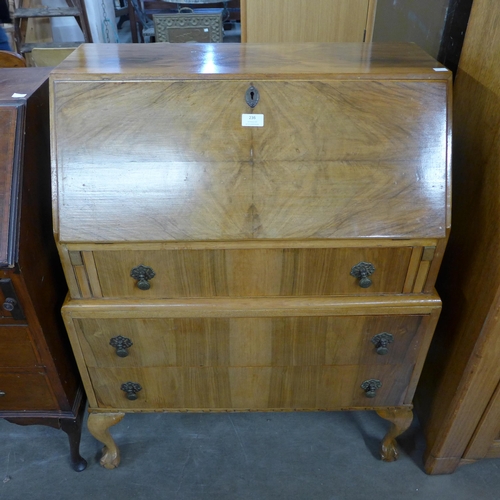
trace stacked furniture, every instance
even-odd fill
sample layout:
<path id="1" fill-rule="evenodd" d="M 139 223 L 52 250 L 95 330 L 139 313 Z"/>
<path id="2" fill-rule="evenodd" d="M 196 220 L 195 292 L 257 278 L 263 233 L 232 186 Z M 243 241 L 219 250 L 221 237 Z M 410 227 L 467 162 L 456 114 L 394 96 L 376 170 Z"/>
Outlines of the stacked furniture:
<path id="1" fill-rule="evenodd" d="M 128 412 L 374 410 L 392 424 L 382 443 L 382 459 L 396 459 L 396 439 L 412 422 L 412 399 L 441 308 L 434 286 L 450 228 L 449 107 L 452 74 L 412 44 L 384 45 L 358 44 L 318 44 L 82 45 L 51 74 L 53 145 L 54 230 L 70 292 L 62 311 L 90 403 L 89 431 L 106 445 L 101 462 L 107 469 L 117 466 L 121 457 L 108 429 Z"/>
<path id="2" fill-rule="evenodd" d="M 40 424 L 62 429 L 69 435 L 72 467 L 76 470 L 84 470 L 87 462 L 78 454 L 85 399 L 81 382 L 61 316 L 60 311 L 67 289 L 53 237 L 51 211 L 48 69 L 42 68 L 17 68 L 12 69 L 0 69 L 0 168 L 1 172 L 0 207 L 0 361 L 0 417 L 21 425 Z"/>

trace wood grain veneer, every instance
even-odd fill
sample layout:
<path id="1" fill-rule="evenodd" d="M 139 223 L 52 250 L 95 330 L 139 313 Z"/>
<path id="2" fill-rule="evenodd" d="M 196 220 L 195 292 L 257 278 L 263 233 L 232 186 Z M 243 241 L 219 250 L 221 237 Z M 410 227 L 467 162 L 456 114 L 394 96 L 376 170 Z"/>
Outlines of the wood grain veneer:
<path id="1" fill-rule="evenodd" d="M 145 298 L 265 296 L 340 295 L 371 293 L 401 293 L 407 274 L 411 248 L 386 249 L 264 249 L 242 250 L 180 250 L 153 252 L 143 252 L 136 250 L 109 252 L 94 251 L 97 278 L 104 298 Z M 362 261 L 372 262 L 376 269 L 373 278 L 373 285 L 367 289 L 360 288 L 356 279 L 350 275 L 352 267 Z M 153 268 L 156 274 L 148 291 L 138 289 L 135 280 L 130 277 L 130 271 L 141 263 Z"/>
<path id="2" fill-rule="evenodd" d="M 370 42 L 372 37 L 376 0 L 315 0 L 314 5 L 306 0 L 276 0 L 271 3 L 264 0 L 241 0 L 242 20 L 241 18 L 242 41 L 254 43 L 271 42 Z"/>

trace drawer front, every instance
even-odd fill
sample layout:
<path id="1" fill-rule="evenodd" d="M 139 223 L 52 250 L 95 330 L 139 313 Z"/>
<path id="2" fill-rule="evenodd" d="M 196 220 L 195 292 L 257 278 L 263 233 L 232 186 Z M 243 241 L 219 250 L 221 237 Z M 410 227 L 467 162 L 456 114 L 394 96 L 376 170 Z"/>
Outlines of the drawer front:
<path id="1" fill-rule="evenodd" d="M 0 368 L 7 367 L 35 367 L 37 360 L 30 338 L 28 328 L 19 326 L 14 326 L 4 325 L 0 327 Z"/>
<path id="2" fill-rule="evenodd" d="M 145 319 L 131 318 L 75 319 L 73 323 L 78 335 L 87 366 L 104 368 L 151 367 L 282 367 L 350 365 L 369 365 L 376 366 L 399 364 L 414 365 L 429 316 L 414 315 L 406 316 L 345 316 L 253 318 L 167 318 Z"/>
<path id="3" fill-rule="evenodd" d="M 390 406 L 403 404 L 413 367 L 409 365 L 359 366 L 346 365 L 342 366 L 240 367 L 136 368 L 90 368 L 89 370 L 98 404 L 101 408 L 187 410 L 270 410 L 274 409 L 291 410 L 331 410 L 344 408 Z M 367 380 L 377 380 L 381 383 L 374 397 L 368 397 L 362 386 Z M 129 400 L 127 394 L 121 387 L 127 382 L 139 384 L 142 389 L 135 393 L 136 400 Z"/>
<path id="4" fill-rule="evenodd" d="M 402 293 L 406 281 L 411 281 L 409 266 L 413 247 L 391 248 L 346 248 L 236 249 L 138 251 L 131 250 L 113 251 L 97 251 L 93 253 L 98 282 L 103 298 L 177 298 L 287 296 L 352 295 L 384 293 Z M 354 267 L 363 262 L 373 265 L 369 287 L 362 287 L 360 279 L 351 274 Z M 154 272 L 146 271 L 138 266 L 145 266 Z"/>
<path id="5" fill-rule="evenodd" d="M 0 390 L 3 394 L 0 398 L 0 411 L 31 410 L 54 410 L 59 409 L 50 390 L 46 377 L 43 373 L 37 373 L 19 372 L 17 373 L 0 373 Z"/>

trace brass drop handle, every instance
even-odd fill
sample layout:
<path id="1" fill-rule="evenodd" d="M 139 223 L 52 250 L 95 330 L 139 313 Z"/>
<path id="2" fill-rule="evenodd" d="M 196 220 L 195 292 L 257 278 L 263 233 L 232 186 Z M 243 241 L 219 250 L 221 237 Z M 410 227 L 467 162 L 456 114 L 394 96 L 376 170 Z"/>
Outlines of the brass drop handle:
<path id="1" fill-rule="evenodd" d="M 17 306 L 17 301 L 13 298 L 6 298 L 5 302 L 3 304 L 3 309 L 9 312 L 12 312 Z"/>
<path id="2" fill-rule="evenodd" d="M 361 262 L 356 265 L 352 267 L 350 275 L 358 279 L 359 279 L 359 286 L 362 288 L 369 288 L 372 284 L 372 280 L 368 278 L 375 272 L 375 267 L 370 263 L 365 262 Z"/>
<path id="3" fill-rule="evenodd" d="M 389 353 L 388 345 L 394 341 L 394 338 L 392 334 L 385 332 L 376 335 L 370 340 L 375 346 L 377 354 L 381 355 L 385 355 Z"/>
<path id="4" fill-rule="evenodd" d="M 377 389 L 381 388 L 382 384 L 380 380 L 376 379 L 371 379 L 364 381 L 361 385 L 361 387 L 365 392 L 366 397 L 371 398 L 375 398 Z"/>
<path id="5" fill-rule="evenodd" d="M 119 335 L 119 336 L 111 338 L 109 344 L 116 349 L 117 356 L 122 357 L 126 357 L 130 354 L 127 349 L 131 347 L 133 343 L 130 339 Z"/>
<path id="6" fill-rule="evenodd" d="M 142 390 L 142 388 L 139 383 L 135 383 L 128 381 L 130 382 L 123 383 L 121 386 L 121 390 L 125 392 L 126 394 L 127 399 L 132 400 L 137 400 L 138 398 L 137 393 Z"/>
<path id="7" fill-rule="evenodd" d="M 136 280 L 137 280 L 137 285 L 139 289 L 144 290 L 149 290 L 151 285 L 150 286 L 149 280 L 154 279 L 155 273 L 152 268 L 144 265 L 139 265 L 131 270 L 130 276 Z"/>

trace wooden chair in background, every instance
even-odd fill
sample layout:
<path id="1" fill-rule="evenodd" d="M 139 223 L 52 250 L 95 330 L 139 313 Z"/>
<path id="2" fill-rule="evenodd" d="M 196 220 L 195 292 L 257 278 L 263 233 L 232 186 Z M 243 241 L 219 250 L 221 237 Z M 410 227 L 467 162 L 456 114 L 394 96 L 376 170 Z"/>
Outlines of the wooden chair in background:
<path id="1" fill-rule="evenodd" d="M 0 50 L 0 67 L 5 68 L 26 67 L 26 62 L 24 58 L 20 55 L 14 52 Z"/>

